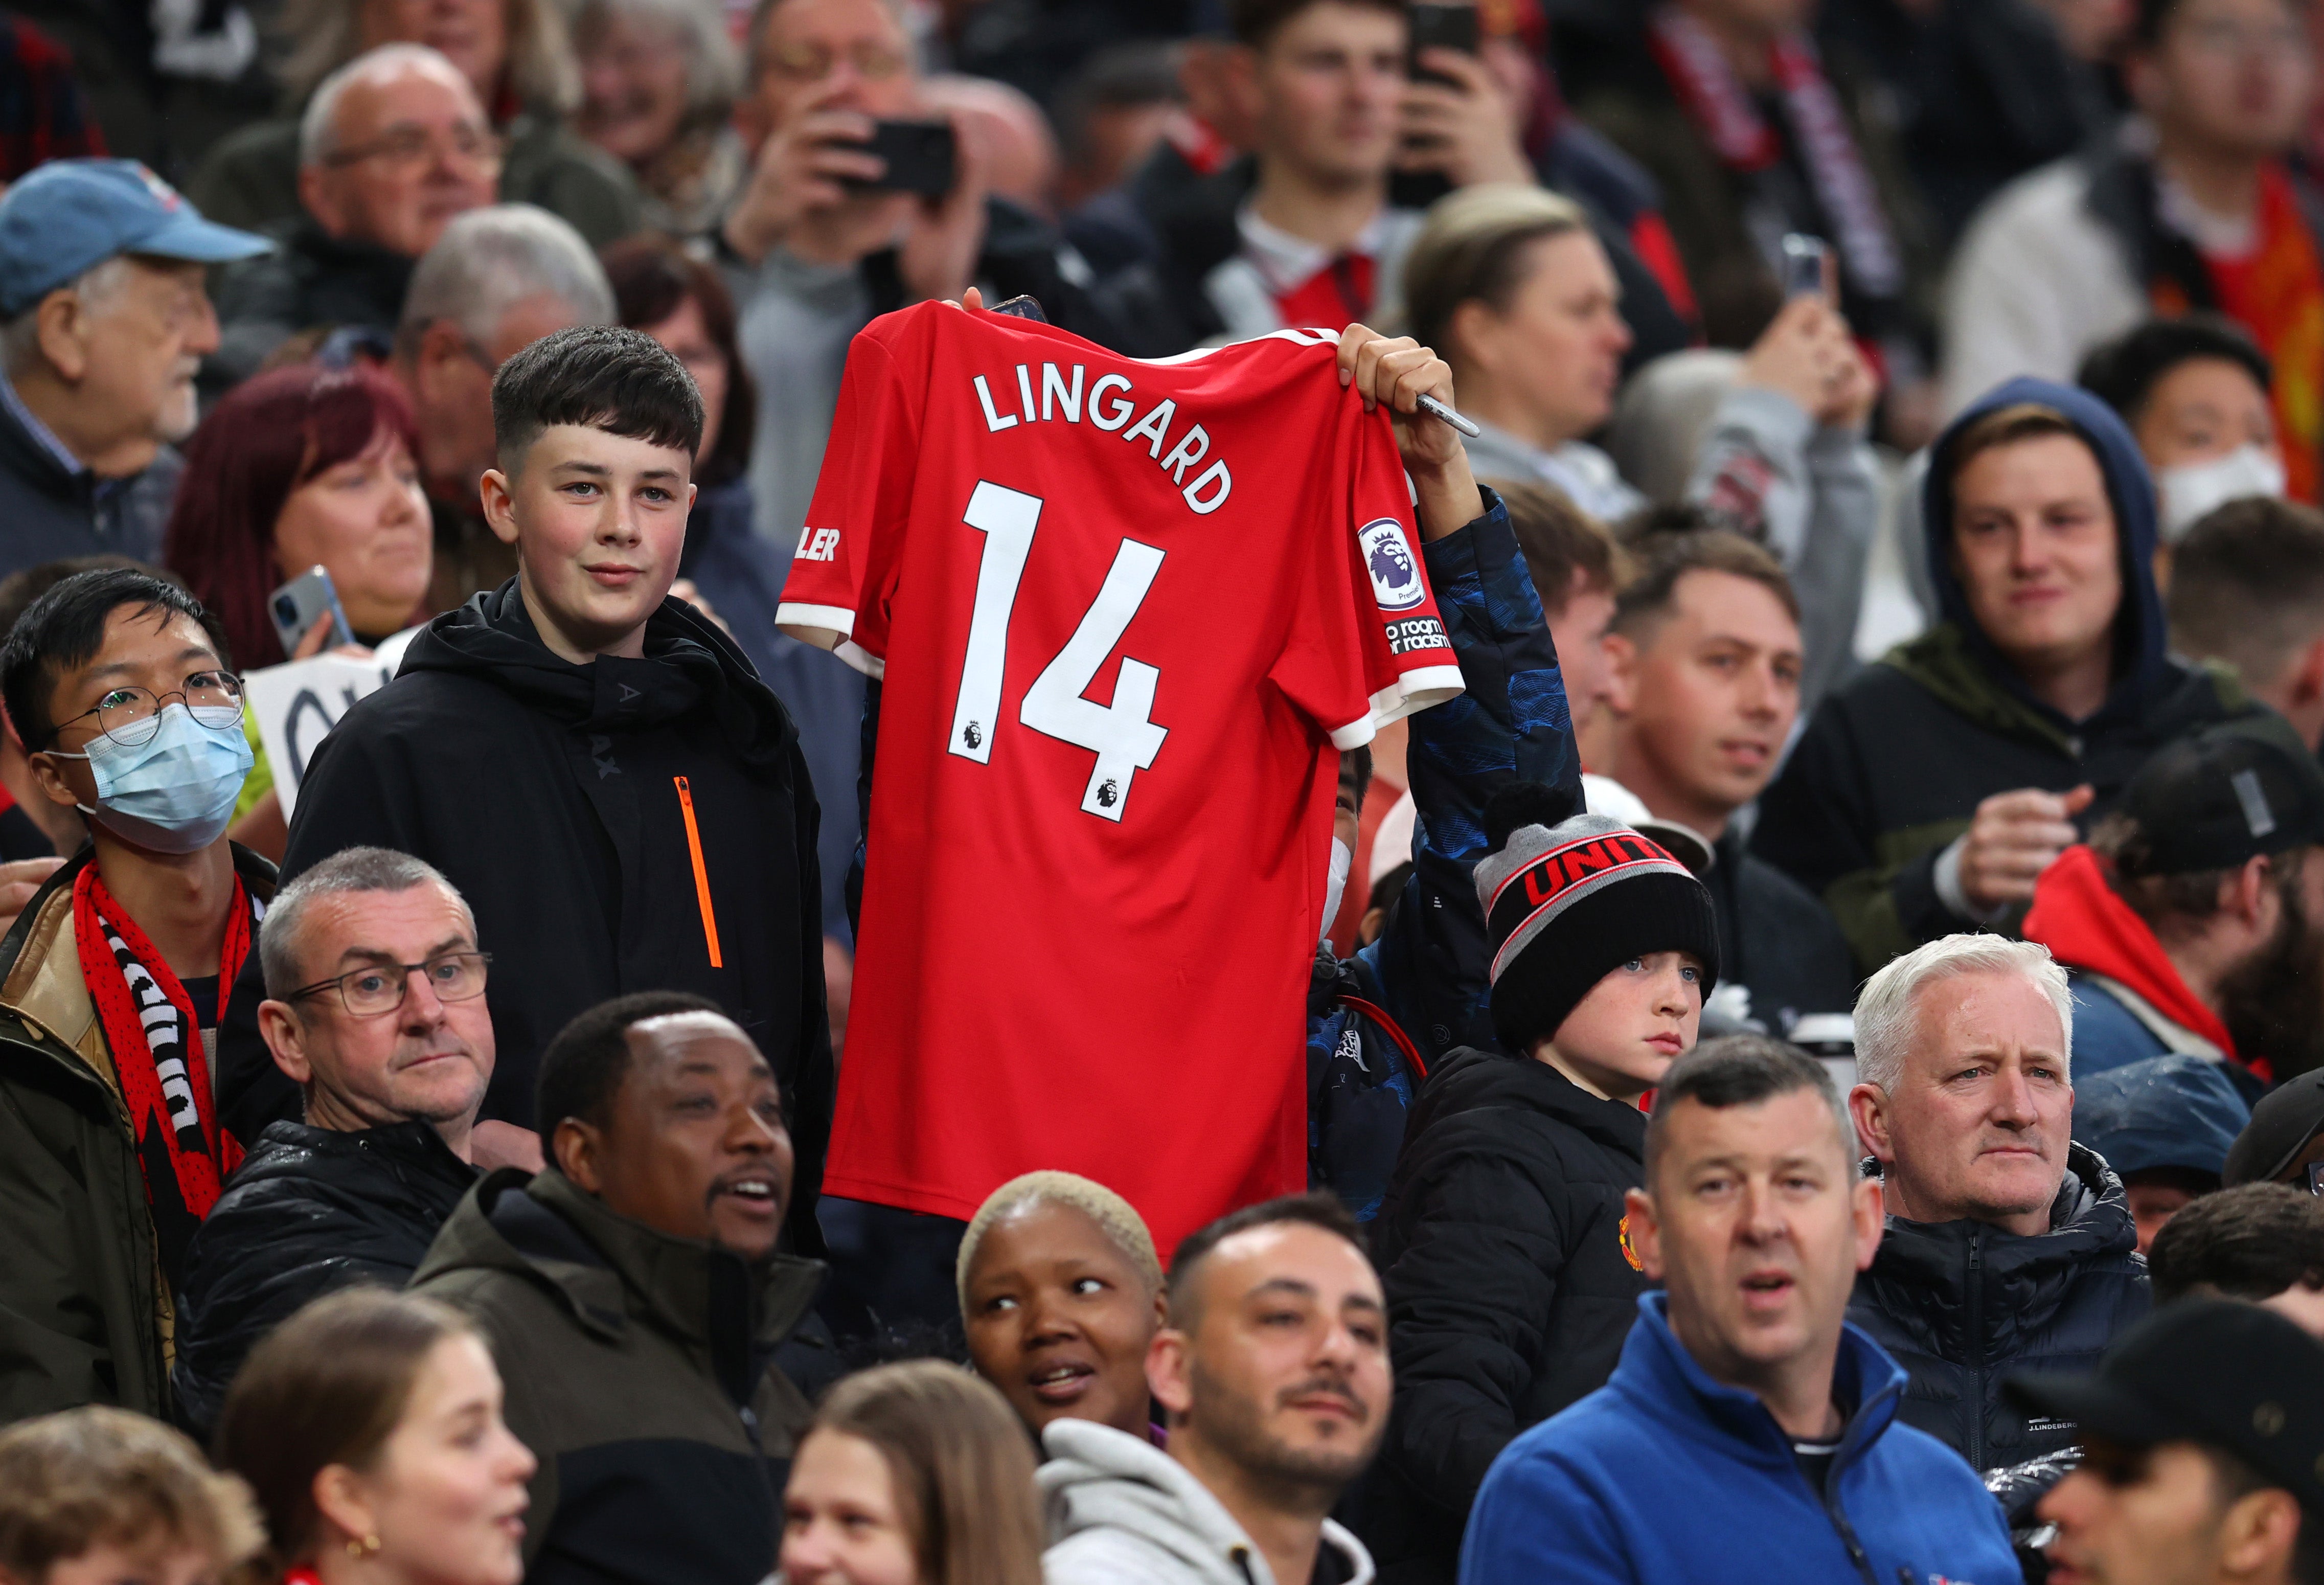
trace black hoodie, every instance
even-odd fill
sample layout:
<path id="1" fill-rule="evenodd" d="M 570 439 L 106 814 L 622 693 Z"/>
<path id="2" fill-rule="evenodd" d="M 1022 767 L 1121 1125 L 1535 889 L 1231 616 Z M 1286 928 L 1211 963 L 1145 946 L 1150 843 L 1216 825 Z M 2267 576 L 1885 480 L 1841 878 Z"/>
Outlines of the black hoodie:
<path id="1" fill-rule="evenodd" d="M 2257 709 L 2227 675 L 2196 668 L 2167 656 L 2165 622 L 2151 567 L 2156 532 L 2153 487 L 2133 438 L 2112 410 L 2083 391 L 2024 378 L 2005 383 L 1963 412 L 1933 448 L 1940 458 L 1960 429 L 2000 407 L 2034 402 L 2062 412 L 2089 445 L 2103 471 L 2116 521 L 2123 594 L 2115 620 L 2115 677 L 2107 700 L 2086 720 L 2071 721 L 2036 696 L 1978 626 L 1951 562 L 1952 484 L 1948 469 L 1932 466 L 1923 490 L 1929 563 L 1942 619 L 1928 633 L 1894 650 L 1820 705 L 1779 777 L 1763 797 L 1752 850 L 1826 900 L 1867 973 L 1923 942 L 1973 926 L 1939 900 L 1933 873 L 1942 851 L 1967 830 L 1982 799 L 2028 787 L 2061 793 L 2089 783 L 2097 797 L 2080 820 L 2085 830 L 2109 808 L 2133 774 L 2158 749 L 2194 729 Z"/>
<path id="2" fill-rule="evenodd" d="M 1462 1048 L 1436 1066 L 1414 1104 L 1399 1159 L 1372 1238 L 1386 1291 L 1397 1390 L 1389 1427 L 1367 1491 L 1360 1529 L 1374 1554 L 1382 1583 L 1453 1580 L 1469 1508 L 1493 1460 L 1515 1435 L 1606 1384 L 1649 1283 L 1629 1250 L 1624 1217 L 1624 1192 L 1642 1184 L 1646 1117 L 1632 1104 L 1595 1098 L 1542 1062 Z"/>
<path id="3" fill-rule="evenodd" d="M 354 706 L 318 748 L 300 786 L 282 871 L 287 880 L 346 846 L 374 843 L 418 855 L 441 870 L 474 908 L 481 947 L 494 957 L 488 991 L 498 1056 L 482 1116 L 531 1126 L 539 1055 L 565 1023 L 586 1008 L 627 991 L 662 989 L 699 992 L 722 1005 L 761 1046 L 780 1083 L 798 1156 L 792 1248 L 819 1253 L 813 1218 L 834 1085 L 823 991 L 816 802 L 790 719 L 730 639 L 679 601 L 667 601 L 647 624 L 645 656 L 573 665 L 539 640 L 512 580 L 436 619 L 411 644 L 395 680 Z M 218 1060 L 220 1116 L 239 1138 L 254 1138 L 268 1120 L 296 1116 L 297 1098 L 257 1037 L 255 1008 L 264 992 L 254 954 L 221 1025 Z"/>

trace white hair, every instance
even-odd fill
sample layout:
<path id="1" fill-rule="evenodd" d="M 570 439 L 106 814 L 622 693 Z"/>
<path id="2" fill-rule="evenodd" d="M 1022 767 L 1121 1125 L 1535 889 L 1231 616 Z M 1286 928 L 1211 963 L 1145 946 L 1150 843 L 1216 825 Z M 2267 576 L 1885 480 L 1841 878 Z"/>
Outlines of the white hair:
<path id="1" fill-rule="evenodd" d="M 565 220 L 531 205 L 510 204 L 477 208 L 456 217 L 415 267 L 397 331 L 399 349 L 408 355 L 421 331 L 436 321 L 453 321 L 478 346 L 490 346 L 505 314 L 521 301 L 546 296 L 572 308 L 582 324 L 610 325 L 616 319 L 613 294 L 601 263 L 578 233 Z"/>
<path id="2" fill-rule="evenodd" d="M 128 253 L 119 253 L 99 262 L 63 286 L 79 297 L 84 311 L 94 315 L 104 310 L 135 277 L 134 259 Z M 39 354 L 39 306 L 45 294 L 0 327 L 0 364 L 12 378 L 28 369 Z"/>
<path id="3" fill-rule="evenodd" d="M 648 24 L 676 35 L 687 53 L 687 125 L 722 125 L 744 88 L 743 60 L 729 32 L 719 0 L 584 0 L 573 14 L 572 31 L 579 40 L 592 40 L 602 26 L 617 18 Z"/>
<path id="4" fill-rule="evenodd" d="M 359 81 L 380 79 L 406 73 L 434 75 L 456 85 L 461 93 L 474 100 L 474 88 L 466 78 L 447 58 L 431 47 L 420 43 L 399 42 L 382 45 L 355 58 L 326 77 L 309 101 L 300 119 L 299 146 L 301 166 L 319 165 L 337 151 L 339 143 L 335 124 L 338 106 L 346 90 Z M 479 119 L 484 119 L 483 107 L 478 105 Z"/>
<path id="5" fill-rule="evenodd" d="M 1858 1080 L 1892 1092 L 1918 1033 L 1916 1002 L 1919 991 L 1928 985 L 1969 972 L 2020 974 L 2044 992 L 2057 1014 L 2061 1028 L 2061 1061 L 2070 1061 L 2073 1008 L 2067 973 L 2043 945 L 1980 933 L 1964 933 L 1944 936 L 1891 961 L 1867 981 L 1855 1006 L 1855 1057 Z"/>

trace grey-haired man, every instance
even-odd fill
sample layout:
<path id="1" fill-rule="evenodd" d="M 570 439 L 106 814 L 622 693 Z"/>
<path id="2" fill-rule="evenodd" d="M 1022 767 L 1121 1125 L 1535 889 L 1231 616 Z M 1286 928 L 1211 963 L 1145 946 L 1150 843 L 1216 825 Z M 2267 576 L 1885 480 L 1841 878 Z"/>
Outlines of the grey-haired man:
<path id="1" fill-rule="evenodd" d="M 180 1418 L 206 1432 L 250 1347 L 314 1296 L 355 1282 L 403 1286 L 482 1166 L 540 1164 L 537 1140 L 510 1125 L 475 1121 L 495 1061 L 494 1034 L 484 995 L 487 968 L 468 905 L 444 877 L 423 861 L 383 848 L 354 846 L 318 863 L 278 894 L 262 926 L 258 948 L 269 998 L 259 1008 L 260 1027 L 276 1065 L 301 1089 L 304 1121 L 272 1121 L 259 1136 L 189 1246 L 172 1385 Z"/>
<path id="2" fill-rule="evenodd" d="M 194 378 L 199 360 L 219 346 L 218 326 L 204 289 L 205 266 L 256 256 L 272 246 L 263 237 L 211 224 L 143 164 L 129 161 L 68 159 L 37 168 L 0 198 L 0 576 L 51 560 L 109 552 L 155 561 L 181 464 L 169 446 L 190 434 L 198 419 Z"/>

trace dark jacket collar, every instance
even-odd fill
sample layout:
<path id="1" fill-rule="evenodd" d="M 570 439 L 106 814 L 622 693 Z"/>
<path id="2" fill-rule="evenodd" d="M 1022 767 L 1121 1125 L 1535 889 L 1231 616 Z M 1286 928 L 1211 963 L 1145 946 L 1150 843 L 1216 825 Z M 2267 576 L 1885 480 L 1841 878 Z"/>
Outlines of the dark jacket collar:
<path id="1" fill-rule="evenodd" d="M 1642 1160 L 1646 1118 L 1635 1105 L 1593 1097 L 1545 1063 L 1462 1046 L 1452 1051 L 1435 1065 L 1414 1105 L 1406 1138 L 1413 1138 L 1432 1123 L 1453 1114 L 1489 1108 L 1502 1108 L 1528 1112 L 1571 1127 L 1603 1147 Z"/>
<path id="2" fill-rule="evenodd" d="M 1213 173 L 1193 180 L 1173 195 L 1170 202 L 1153 218 L 1156 228 L 1168 244 L 1173 267 L 1196 281 L 1240 249 L 1238 213 L 1257 185 L 1256 156 L 1243 155 Z"/>
<path id="3" fill-rule="evenodd" d="M 264 1128 L 236 1175 L 238 1182 L 277 1172 L 304 1173 L 310 1158 L 364 1163 L 399 1174 L 418 1173 L 464 1184 L 478 1177 L 477 1168 L 456 1156 L 434 1126 L 423 1121 L 408 1120 L 360 1130 L 338 1130 L 314 1127 L 300 1121 L 277 1120 Z"/>
<path id="4" fill-rule="evenodd" d="M 1638 1320 L 1631 1329 L 1609 1386 L 1661 1420 L 1701 1440 L 1726 1443 L 1738 1460 L 1772 1470 L 1789 1471 L 1795 1468 L 1791 1439 L 1755 1394 L 1714 1380 L 1679 1341 L 1668 1321 L 1668 1294 L 1656 1290 L 1638 1296 Z M 1860 1460 L 1893 1423 L 1908 1376 L 1870 1337 L 1852 1324 L 1843 1324 L 1833 1378 L 1833 1397 L 1848 1415 L 1833 1468 L 1834 1474 Z"/>
<path id="5" fill-rule="evenodd" d="M 787 712 L 731 638 L 682 601 L 669 599 L 648 619 L 642 658 L 604 657 L 586 666 L 563 660 L 543 643 L 524 605 L 516 577 L 434 619 L 409 647 L 401 672 L 445 671 L 484 677 L 562 724 L 592 731 L 640 731 L 674 723 L 701 711 L 708 711 L 743 764 L 761 772 L 780 768 L 798 733 Z"/>
<path id="6" fill-rule="evenodd" d="M 83 511 L 88 511 L 98 482 L 93 473 L 85 467 L 77 472 L 69 471 L 51 449 L 27 429 L 9 403 L 0 401 L 0 471 L 45 496 Z"/>
<path id="7" fill-rule="evenodd" d="M 2136 1249 L 2136 1230 L 2122 1182 L 2101 1157 L 2083 1145 L 2072 1144 L 2046 1233 L 2019 1236 L 1978 1221 L 1920 1222 L 1892 1215 L 1867 1279 L 1890 1295 L 1910 1295 L 1910 1315 L 1900 1317 L 1928 1332 L 1938 1354 L 1956 1359 L 1972 1327 L 1979 1334 L 2015 1335 L 2039 1328 L 2061 1306 L 2080 1276 L 2097 1262 L 2128 1255 Z M 1969 1314 L 1970 1253 L 1972 1243 L 1979 1253 L 1978 1281 L 1987 1315 Z"/>
<path id="8" fill-rule="evenodd" d="M 494 1269 L 522 1276 L 551 1292 L 582 1328 L 608 1339 L 618 1338 L 633 1319 L 710 1358 L 724 1384 L 739 1401 L 760 1369 L 748 1368 L 788 1336 L 804 1318 L 822 1282 L 822 1263 L 783 1255 L 753 1263 L 710 1243 L 672 1237 L 616 1214 L 551 1167 L 534 1175 L 509 1167 L 489 1174 L 465 1197 L 414 1278 L 415 1284 L 462 1268 Z"/>
<path id="9" fill-rule="evenodd" d="M 341 296 L 360 298 L 381 309 L 380 320 L 392 325 L 419 261 L 370 243 L 330 236 L 304 210 L 294 219 L 265 228 L 279 243 L 286 258 L 303 267 L 316 281 L 327 281 Z"/>

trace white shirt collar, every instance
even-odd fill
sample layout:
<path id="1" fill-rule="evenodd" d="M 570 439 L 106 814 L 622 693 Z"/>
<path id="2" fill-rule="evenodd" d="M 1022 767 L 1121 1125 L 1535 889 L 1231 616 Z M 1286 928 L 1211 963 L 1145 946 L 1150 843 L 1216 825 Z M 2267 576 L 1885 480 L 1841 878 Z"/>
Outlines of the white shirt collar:
<path id="1" fill-rule="evenodd" d="M 1236 220 L 1242 254 L 1262 276 L 1272 291 L 1279 295 L 1293 291 L 1328 265 L 1336 255 L 1334 251 L 1273 226 L 1258 216 L 1252 204 L 1247 201 L 1238 207 Z M 1389 211 L 1384 207 L 1367 225 L 1345 252 L 1378 259 L 1386 243 Z"/>

